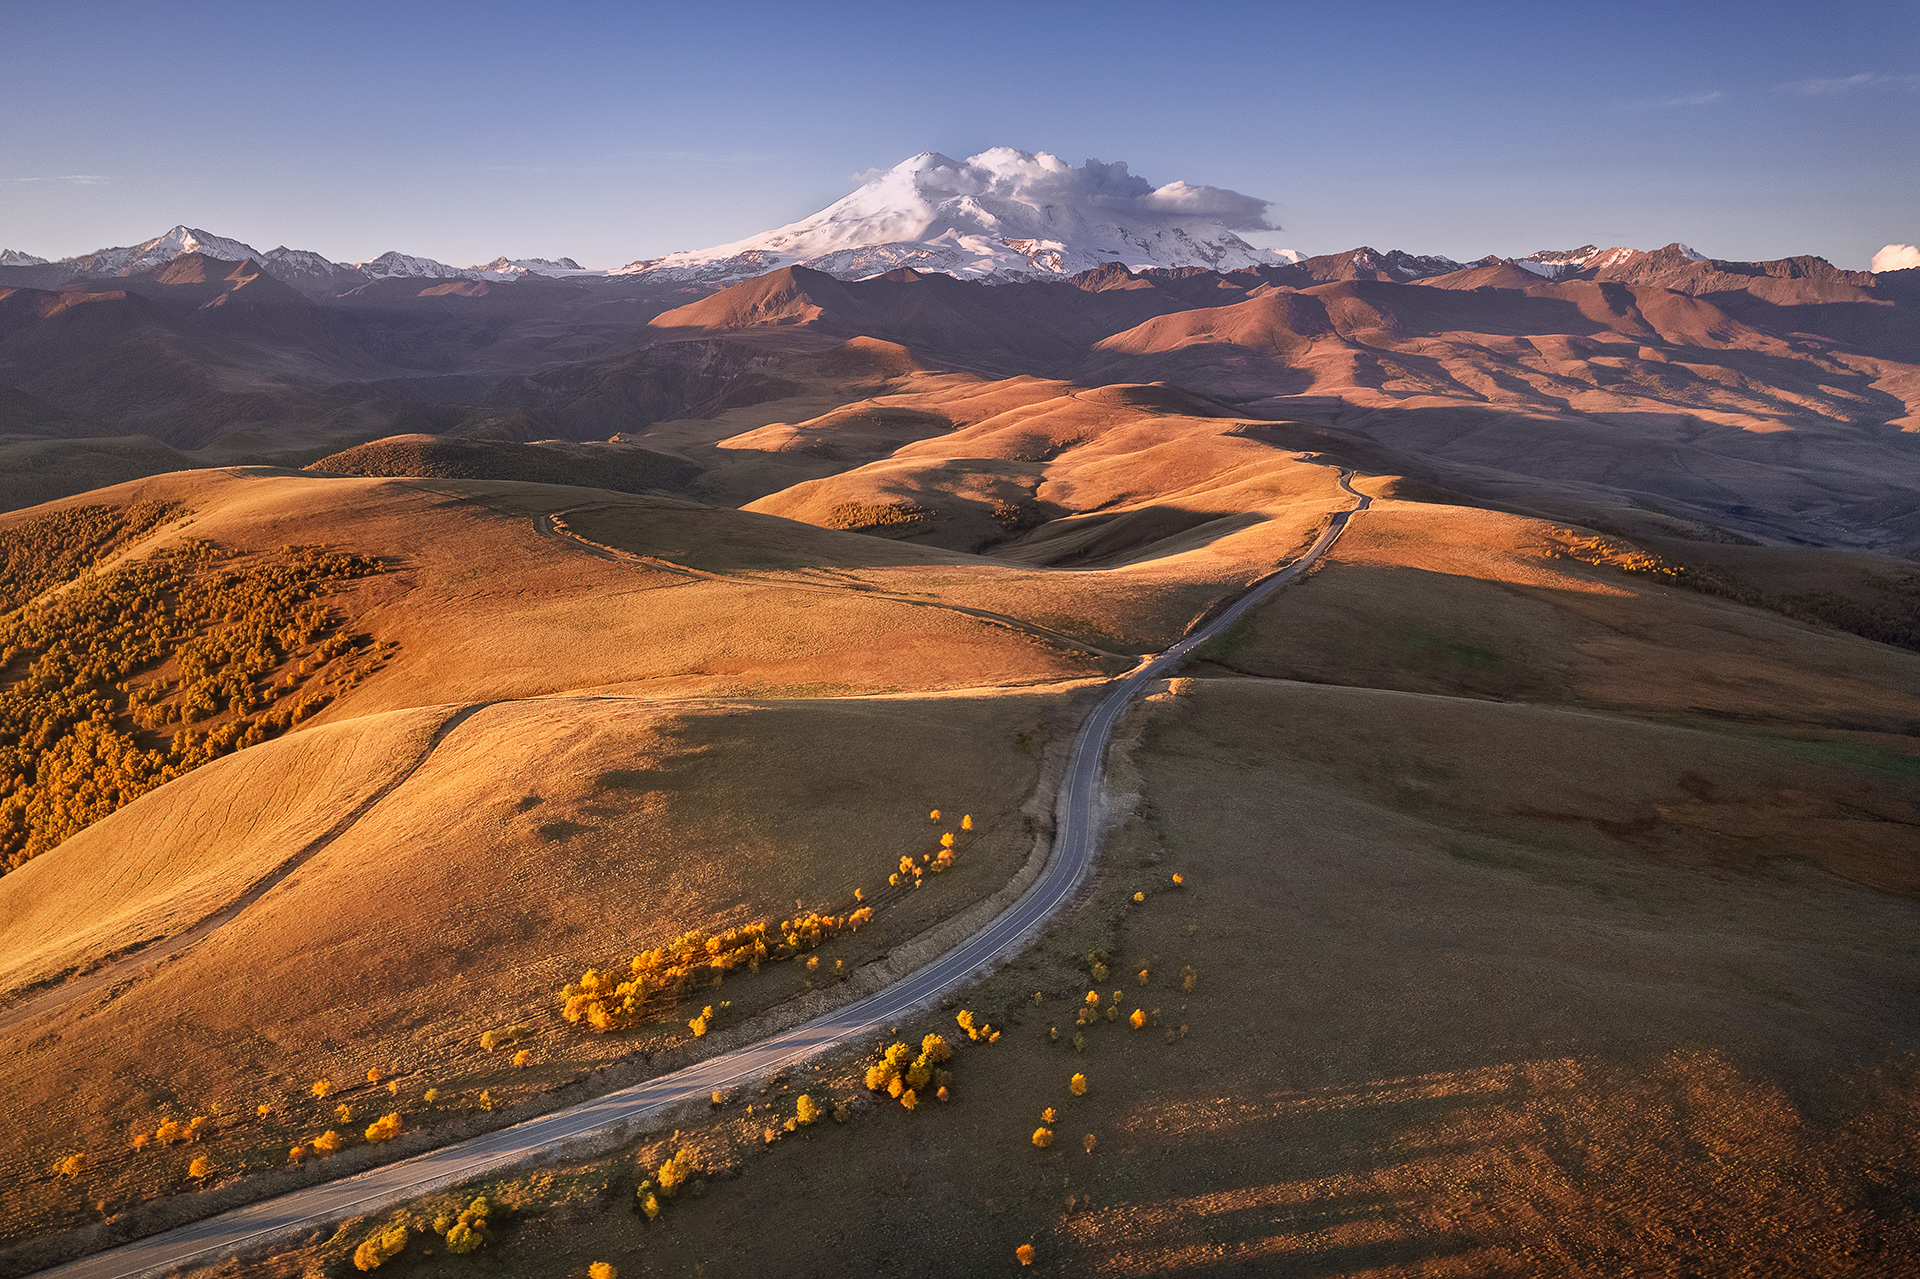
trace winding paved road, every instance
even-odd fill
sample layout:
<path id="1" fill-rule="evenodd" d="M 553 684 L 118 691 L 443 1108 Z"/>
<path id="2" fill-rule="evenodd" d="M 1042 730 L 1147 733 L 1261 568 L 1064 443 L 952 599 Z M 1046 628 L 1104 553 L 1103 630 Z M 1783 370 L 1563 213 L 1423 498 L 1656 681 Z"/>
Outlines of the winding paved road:
<path id="1" fill-rule="evenodd" d="M 1041 874 L 1025 893 L 982 931 L 911 975 L 859 1001 L 748 1046 L 535 1119 L 348 1177 L 249 1205 L 41 1273 L 66 1279 L 131 1279 L 195 1262 L 207 1264 L 256 1240 L 328 1223 L 432 1190 L 464 1182 L 614 1126 L 635 1123 L 671 1107 L 778 1071 L 890 1025 L 1012 956 L 1078 892 L 1095 862 L 1100 826 L 1100 794 L 1105 754 L 1112 732 L 1129 705 L 1159 679 L 1228 629 L 1282 586 L 1309 570 L 1341 534 L 1352 514 L 1367 509 L 1372 499 L 1350 487 L 1351 471 L 1341 471 L 1340 486 L 1359 500 L 1353 508 L 1334 513 L 1327 528 L 1298 560 L 1254 584 L 1241 598 L 1169 649 L 1119 677 L 1076 733 L 1061 794 L 1055 845 Z"/>

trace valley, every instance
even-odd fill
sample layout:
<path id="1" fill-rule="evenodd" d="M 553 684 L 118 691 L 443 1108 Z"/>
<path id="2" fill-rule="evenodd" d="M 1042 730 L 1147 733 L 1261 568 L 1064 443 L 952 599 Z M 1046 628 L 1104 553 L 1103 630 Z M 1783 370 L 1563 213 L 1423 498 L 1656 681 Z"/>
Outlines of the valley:
<path id="1" fill-rule="evenodd" d="M 1903 1273 L 1920 1255 L 1910 1121 L 1920 1103 L 1920 465 L 1920 284 L 1807 259 L 1726 263 L 1674 247 L 1461 262 L 1374 250 L 1220 265 L 1047 267 L 1032 246 L 940 263 L 885 242 L 829 262 L 809 223 L 771 233 L 795 260 L 729 279 L 758 241 L 622 274 L 565 267 L 295 277 L 286 254 L 223 260 L 204 232 L 84 268 L 0 265 L 0 678 L 8 871 L 0 877 L 1 1273 L 129 1274 L 143 1256 L 212 1273 L 348 1274 L 367 1240 L 399 1230 L 391 1274 L 570 1273 L 617 1256 L 622 1274 L 984 1272 L 1029 1247 L 1048 1273 L 1525 1274 L 1551 1272 Z M 162 1231 L 215 1232 L 220 1213 L 273 1230 L 230 1259 L 161 1249 Z M 748 1210 L 789 1228 L 739 1231 Z"/>

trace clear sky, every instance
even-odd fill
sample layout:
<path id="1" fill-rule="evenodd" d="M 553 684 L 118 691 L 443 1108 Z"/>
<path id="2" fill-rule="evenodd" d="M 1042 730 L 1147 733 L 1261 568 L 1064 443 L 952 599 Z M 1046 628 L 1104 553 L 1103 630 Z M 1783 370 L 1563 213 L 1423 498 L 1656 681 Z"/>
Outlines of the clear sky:
<path id="1" fill-rule="evenodd" d="M 1755 259 L 1813 252 L 1858 270 L 1886 242 L 1920 243 L 1920 3 L 1347 4 L 1121 3 L 469 3 L 42 3 L 0 2 L 0 245 L 54 258 L 139 241 L 181 222 L 268 248 L 283 243 L 354 261 L 394 248 L 464 265 L 498 256 L 572 256 L 589 267 L 730 241 L 806 215 L 852 189 L 853 175 L 929 149 L 960 157 L 997 145 L 1127 162 L 1155 184 L 1184 179 L 1264 196 L 1283 231 L 1257 239 L 1318 254 L 1365 244 L 1466 258 L 1599 243 L 1649 248 L 1680 239 L 1713 256 Z"/>

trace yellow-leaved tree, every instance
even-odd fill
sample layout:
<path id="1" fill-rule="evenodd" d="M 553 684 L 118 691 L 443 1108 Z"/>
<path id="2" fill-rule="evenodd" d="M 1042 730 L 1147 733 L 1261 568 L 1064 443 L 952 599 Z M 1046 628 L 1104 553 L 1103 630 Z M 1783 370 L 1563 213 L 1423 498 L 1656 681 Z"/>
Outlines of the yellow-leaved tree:
<path id="1" fill-rule="evenodd" d="M 359 1245 L 352 1258 L 355 1268 L 364 1272 L 374 1270 L 403 1251 L 409 1238 L 408 1227 L 404 1222 L 378 1231 Z"/>
<path id="2" fill-rule="evenodd" d="M 366 1128 L 365 1133 L 366 1140 L 376 1143 L 387 1141 L 399 1135 L 402 1127 L 401 1116 L 395 1111 L 382 1117 Z"/>

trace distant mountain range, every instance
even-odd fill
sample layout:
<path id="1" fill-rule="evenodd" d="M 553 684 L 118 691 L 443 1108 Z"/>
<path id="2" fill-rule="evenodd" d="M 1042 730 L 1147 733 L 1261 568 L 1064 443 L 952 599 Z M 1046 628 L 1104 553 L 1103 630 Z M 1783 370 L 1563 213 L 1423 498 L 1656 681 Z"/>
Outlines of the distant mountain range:
<path id="1" fill-rule="evenodd" d="M 926 151 L 868 179 L 856 191 L 807 218 L 730 244 L 636 261 L 611 271 L 582 269 L 574 259 L 508 258 L 462 266 L 393 251 L 363 262 L 334 262 L 315 252 L 281 247 L 262 252 L 243 242 L 182 225 L 138 244 L 52 261 L 17 250 L 0 250 L 0 284 L 53 289 L 74 281 L 131 277 L 194 253 L 219 261 L 255 261 L 266 273 L 315 299 L 340 296 L 381 280 L 504 282 L 527 278 L 617 279 L 687 288 L 718 288 L 783 267 L 803 266 L 846 280 L 868 279 L 902 267 L 995 283 L 1059 280 L 1096 268 L 1237 270 L 1301 267 L 1310 280 L 1373 279 L 1407 282 L 1476 267 L 1510 266 L 1542 279 L 1615 279 L 1650 255 L 1627 247 L 1542 250 L 1517 259 L 1487 258 L 1472 263 L 1365 247 L 1322 257 L 1253 246 L 1239 233 L 1269 230 L 1266 201 L 1222 188 L 1176 182 L 1155 187 L 1119 162 L 1075 167 L 1048 153 L 995 148 L 959 161 Z M 1670 245 L 1650 270 L 1659 275 L 1678 261 L 1707 262 L 1707 257 L 1684 245 Z"/>

